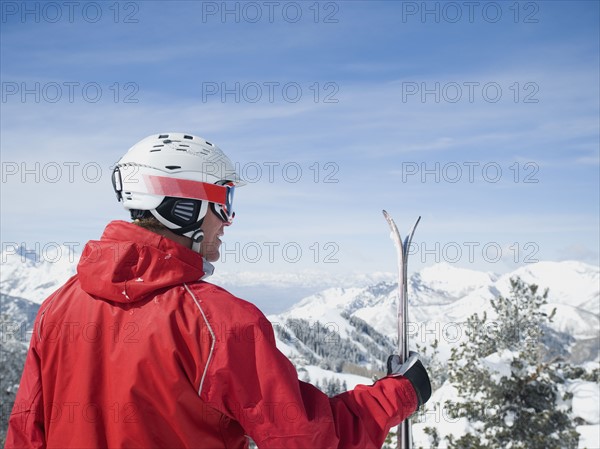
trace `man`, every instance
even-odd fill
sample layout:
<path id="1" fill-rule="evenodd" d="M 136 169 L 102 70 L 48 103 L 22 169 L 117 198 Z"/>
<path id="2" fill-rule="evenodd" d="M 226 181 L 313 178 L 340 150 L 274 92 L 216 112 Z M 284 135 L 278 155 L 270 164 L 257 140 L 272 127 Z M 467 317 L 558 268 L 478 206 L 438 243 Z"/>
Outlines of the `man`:
<path id="1" fill-rule="evenodd" d="M 114 221 L 108 225 L 99 241 L 88 241 L 74 276 L 40 306 L 19 390 L 10 419 L 6 447 L 91 448 L 245 448 L 250 436 L 260 448 L 380 448 L 390 428 L 412 414 L 432 394 L 427 373 L 416 357 L 401 366 L 391 358 L 388 375 L 371 386 L 360 386 L 331 399 L 310 384 L 299 381 L 294 366 L 276 347 L 272 327 L 262 313 L 251 304 L 205 281 L 219 255 L 220 238 L 234 217 L 232 206 L 234 189 L 242 184 L 230 160 L 213 144 L 193 135 L 168 133 L 148 137 L 133 146 L 118 163 L 112 177 L 118 198 L 131 213 L 133 222 Z"/>

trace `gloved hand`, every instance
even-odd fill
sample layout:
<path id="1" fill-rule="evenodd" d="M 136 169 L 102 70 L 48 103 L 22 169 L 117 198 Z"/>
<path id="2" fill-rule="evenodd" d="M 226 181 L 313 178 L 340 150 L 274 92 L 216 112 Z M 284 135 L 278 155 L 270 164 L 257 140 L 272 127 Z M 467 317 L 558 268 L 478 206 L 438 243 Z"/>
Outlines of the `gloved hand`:
<path id="1" fill-rule="evenodd" d="M 408 379 L 411 383 L 415 391 L 418 398 L 418 405 L 419 407 L 428 401 L 432 393 L 430 380 L 426 370 L 420 361 L 418 353 L 411 351 L 407 360 L 402 364 L 399 355 L 390 355 L 387 361 L 387 375 L 393 377 L 402 376 Z"/>

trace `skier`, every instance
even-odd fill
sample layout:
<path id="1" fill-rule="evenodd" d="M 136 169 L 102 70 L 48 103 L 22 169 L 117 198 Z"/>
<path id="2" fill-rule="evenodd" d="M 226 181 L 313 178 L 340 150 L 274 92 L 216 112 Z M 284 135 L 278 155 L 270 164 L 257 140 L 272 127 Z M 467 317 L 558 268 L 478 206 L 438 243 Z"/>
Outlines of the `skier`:
<path id="1" fill-rule="evenodd" d="M 213 270 L 211 263 L 218 260 L 221 238 L 234 217 L 232 203 L 235 188 L 243 185 L 231 162 L 217 146 L 198 137 L 179 133 L 166 133 L 145 138 L 129 149 L 113 171 L 113 186 L 120 202 L 130 211 L 133 222 L 115 221 L 108 224 L 100 240 L 87 242 L 77 267 L 77 273 L 40 306 L 16 400 L 10 417 L 6 448 L 248 448 L 248 436 L 261 448 L 380 448 L 390 428 L 397 425 L 431 397 L 428 373 L 415 355 L 402 365 L 395 356 L 388 361 L 388 375 L 369 386 L 362 386 L 330 398 L 313 386 L 298 380 L 294 366 L 276 347 L 272 325 L 255 306 L 204 280 Z"/>

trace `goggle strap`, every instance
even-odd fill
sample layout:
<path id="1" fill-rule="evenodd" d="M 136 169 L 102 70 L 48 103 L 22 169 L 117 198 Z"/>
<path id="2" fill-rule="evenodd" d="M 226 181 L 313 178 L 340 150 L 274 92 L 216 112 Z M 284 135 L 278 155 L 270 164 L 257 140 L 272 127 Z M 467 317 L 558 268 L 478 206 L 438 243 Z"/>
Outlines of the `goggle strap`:
<path id="1" fill-rule="evenodd" d="M 186 226 L 174 229 L 170 229 L 172 232 L 178 235 L 183 235 L 190 232 L 198 230 L 202 225 L 204 218 L 203 216 L 203 218 L 196 222 Z"/>

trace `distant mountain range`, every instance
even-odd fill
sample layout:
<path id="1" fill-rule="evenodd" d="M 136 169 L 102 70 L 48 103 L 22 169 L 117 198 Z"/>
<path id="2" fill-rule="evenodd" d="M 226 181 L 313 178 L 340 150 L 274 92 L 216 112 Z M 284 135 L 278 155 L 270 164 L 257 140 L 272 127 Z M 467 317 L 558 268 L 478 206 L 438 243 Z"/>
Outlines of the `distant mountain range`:
<path id="1" fill-rule="evenodd" d="M 495 274 L 457 268 L 445 263 L 425 268 L 410 277 L 409 286 L 410 320 L 409 327 L 413 343 L 424 345 L 438 338 L 441 356 L 448 355 L 450 347 L 458 342 L 465 332 L 465 320 L 472 314 L 486 312 L 493 321 L 494 315 L 489 300 L 500 294 L 510 296 L 510 278 L 517 276 L 529 283 L 536 283 L 542 289 L 549 288 L 547 311 L 557 308 L 557 312 L 551 328 L 561 341 L 579 349 L 572 355 L 580 362 L 597 359 L 600 328 L 599 268 L 579 262 L 539 262 L 500 276 Z M 353 327 L 348 318 L 359 319 L 390 340 L 395 340 L 397 329 L 396 311 L 397 297 L 397 286 L 395 282 L 383 281 L 366 287 L 342 288 L 331 288 L 305 298 L 286 312 L 268 317 L 275 322 L 284 322 L 290 319 L 301 319 L 311 322 L 329 323 L 338 330 L 341 336 L 349 335 Z"/>

